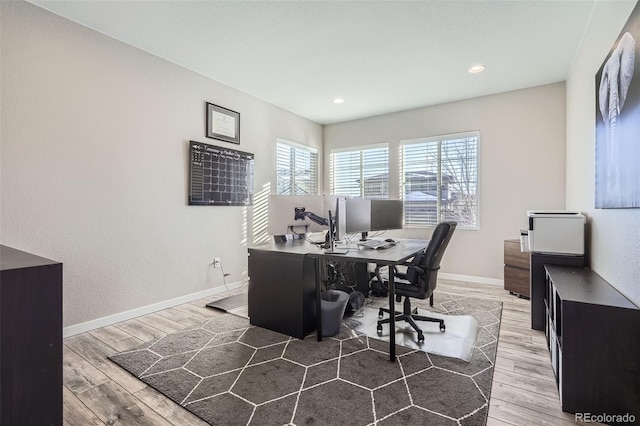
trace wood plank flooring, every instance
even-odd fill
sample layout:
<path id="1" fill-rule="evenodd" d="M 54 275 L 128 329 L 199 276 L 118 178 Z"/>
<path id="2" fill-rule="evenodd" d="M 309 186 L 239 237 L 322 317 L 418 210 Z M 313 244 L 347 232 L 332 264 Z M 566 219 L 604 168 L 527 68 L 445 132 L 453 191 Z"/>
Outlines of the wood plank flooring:
<path id="1" fill-rule="evenodd" d="M 108 360 L 108 356 L 169 333 L 190 327 L 220 313 L 205 306 L 213 297 L 195 301 L 151 314 L 67 338 L 64 343 L 64 424 L 69 426 L 100 425 L 207 425 L 196 417 Z M 498 286 L 447 280 L 439 280 L 438 291 L 495 298 L 503 302 L 502 319 L 487 426 L 510 425 L 565 425 L 576 424 L 573 415 L 561 411 L 556 387 L 543 332 L 530 330 L 530 301 L 514 297 Z"/>

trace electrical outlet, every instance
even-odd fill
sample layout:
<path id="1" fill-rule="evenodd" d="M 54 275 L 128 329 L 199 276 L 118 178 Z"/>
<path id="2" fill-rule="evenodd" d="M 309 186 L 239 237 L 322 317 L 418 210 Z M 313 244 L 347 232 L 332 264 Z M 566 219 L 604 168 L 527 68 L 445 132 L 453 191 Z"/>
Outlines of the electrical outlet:
<path id="1" fill-rule="evenodd" d="M 221 259 L 217 257 L 215 259 L 214 257 L 213 264 L 214 268 L 219 268 L 221 263 Z"/>

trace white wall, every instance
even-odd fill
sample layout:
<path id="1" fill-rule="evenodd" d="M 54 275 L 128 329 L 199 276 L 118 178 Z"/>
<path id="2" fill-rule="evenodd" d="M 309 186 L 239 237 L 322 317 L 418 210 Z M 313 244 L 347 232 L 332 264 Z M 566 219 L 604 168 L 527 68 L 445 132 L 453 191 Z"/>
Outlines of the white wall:
<path id="1" fill-rule="evenodd" d="M 594 209 L 595 195 L 595 75 L 619 34 L 636 3 L 635 2 L 597 2 L 591 22 L 567 80 L 567 209 L 584 211 L 590 218 L 590 244 L 591 265 L 593 270 L 624 294 L 637 305 L 640 305 L 640 219 L 640 209 Z M 639 75 L 636 69 L 635 78 Z"/>
<path id="2" fill-rule="evenodd" d="M 480 229 L 476 231 L 457 230 L 443 260 L 442 271 L 446 273 L 494 279 L 503 277 L 503 239 L 519 238 L 519 230 L 527 226 L 526 211 L 530 209 L 562 209 L 565 205 L 565 90 L 564 82 L 505 93 L 326 126 L 324 131 L 325 164 L 329 164 L 330 149 L 348 146 L 360 146 L 373 143 L 388 142 L 390 147 L 390 189 L 392 198 L 399 197 L 398 147 L 401 140 L 476 130 L 480 131 L 479 191 L 480 215 Z M 430 238 L 431 230 L 413 229 L 389 234 L 418 238 Z M 327 172 L 324 183 L 325 191 L 329 189 L 329 176 Z"/>
<path id="3" fill-rule="evenodd" d="M 221 258 L 230 283 L 246 280 L 246 246 L 252 243 L 258 222 L 252 216 L 264 213 L 266 191 L 275 178 L 275 142 L 278 137 L 322 149 L 321 126 L 180 67 L 23 2 L 1 2 L 1 210 L 0 243 L 64 262 L 64 325 L 67 326 L 205 290 L 222 284 L 220 270 L 208 267 L 214 256 Z M 195 140 L 255 153 L 256 199 L 253 208 L 187 206 L 188 140 Z M 241 113 L 241 142 L 239 146 L 205 138 L 205 100 Z"/>

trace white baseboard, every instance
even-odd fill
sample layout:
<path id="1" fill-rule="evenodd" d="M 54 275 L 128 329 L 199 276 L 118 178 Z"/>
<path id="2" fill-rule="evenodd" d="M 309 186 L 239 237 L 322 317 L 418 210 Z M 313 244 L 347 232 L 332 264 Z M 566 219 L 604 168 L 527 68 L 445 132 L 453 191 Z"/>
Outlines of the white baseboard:
<path id="1" fill-rule="evenodd" d="M 134 309 L 66 327 L 63 330 L 63 338 L 64 338 L 114 324 L 182 304 L 206 297 L 221 293 L 226 291 L 225 286 L 218 286 L 213 288 L 172 299 Z M 499 286 L 503 286 L 503 280 L 499 279 L 444 273 L 439 273 L 439 278 L 461 281 L 481 283 Z M 247 282 L 242 281 L 227 284 L 230 289 L 235 289 L 243 287 Z"/>
<path id="2" fill-rule="evenodd" d="M 141 316 L 206 297 L 227 291 L 224 286 L 219 286 L 213 288 L 168 300 L 149 305 L 119 313 L 73 325 L 63 328 L 63 338 L 86 332 Z M 227 284 L 229 289 L 235 289 L 243 287 L 246 283 L 245 280 Z"/>
<path id="3" fill-rule="evenodd" d="M 494 285 L 503 287 L 504 282 L 502 279 L 488 278 L 484 277 L 470 276 L 457 274 L 443 273 L 439 273 L 438 276 L 440 278 L 461 281 L 473 282 L 478 283 Z"/>

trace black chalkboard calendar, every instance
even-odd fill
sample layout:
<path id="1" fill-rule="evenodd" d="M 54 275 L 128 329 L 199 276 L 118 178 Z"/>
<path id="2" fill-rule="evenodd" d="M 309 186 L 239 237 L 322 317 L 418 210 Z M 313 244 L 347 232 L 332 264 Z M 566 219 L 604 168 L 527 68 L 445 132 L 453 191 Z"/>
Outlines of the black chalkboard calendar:
<path id="1" fill-rule="evenodd" d="M 254 181 L 254 154 L 198 142 L 190 141 L 190 147 L 189 151 L 190 165 L 189 205 L 203 205 L 248 206 L 252 204 Z"/>

